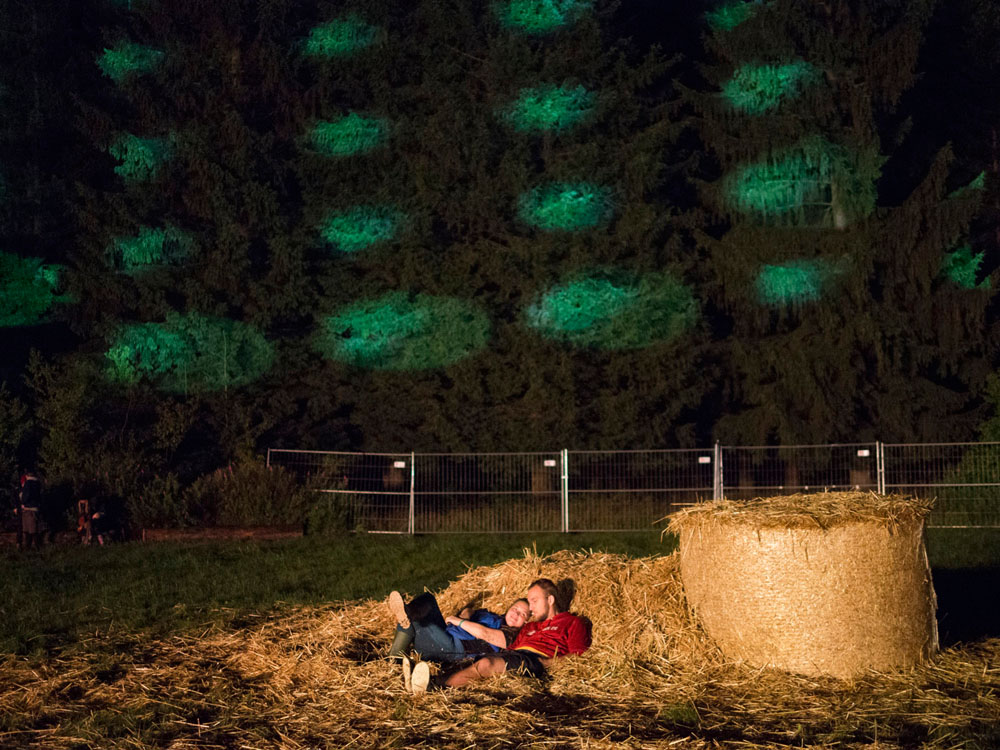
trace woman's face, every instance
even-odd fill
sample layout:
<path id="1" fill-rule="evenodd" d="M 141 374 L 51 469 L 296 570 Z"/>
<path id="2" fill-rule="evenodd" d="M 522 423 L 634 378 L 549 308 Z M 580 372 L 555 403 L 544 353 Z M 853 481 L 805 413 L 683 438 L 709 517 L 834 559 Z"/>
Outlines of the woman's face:
<path id="1" fill-rule="evenodd" d="M 527 621 L 530 615 L 529 607 L 525 601 L 517 601 L 508 609 L 505 615 L 505 622 L 512 627 L 522 627 Z"/>

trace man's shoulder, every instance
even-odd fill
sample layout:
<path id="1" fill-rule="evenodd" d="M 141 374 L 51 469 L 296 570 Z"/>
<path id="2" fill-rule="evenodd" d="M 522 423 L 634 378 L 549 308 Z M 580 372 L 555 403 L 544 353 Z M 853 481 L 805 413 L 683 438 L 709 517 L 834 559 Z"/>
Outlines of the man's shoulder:
<path id="1" fill-rule="evenodd" d="M 554 616 L 551 620 L 556 620 L 558 619 L 562 622 L 570 623 L 572 622 L 581 621 L 581 618 L 577 615 L 573 613 L 569 612 L 561 612 Z"/>

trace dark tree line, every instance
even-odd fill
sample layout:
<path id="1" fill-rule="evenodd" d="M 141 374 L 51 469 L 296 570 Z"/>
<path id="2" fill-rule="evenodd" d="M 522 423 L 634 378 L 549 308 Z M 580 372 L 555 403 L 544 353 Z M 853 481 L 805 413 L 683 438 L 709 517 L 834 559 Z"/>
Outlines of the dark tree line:
<path id="1" fill-rule="evenodd" d="M 98 477 L 127 493 L 164 474 L 181 484 L 269 446 L 336 449 L 476 451 L 690 446 L 720 439 L 737 443 L 970 439 L 991 412 L 989 380 L 998 363 L 994 286 L 999 227 L 995 44 L 1000 18 L 992 3 L 864 0 L 734 2 L 668 9 L 653 2 L 432 0 L 385 2 L 4 0 L 2 179 L 3 342 L 0 454 L 8 475 L 18 462 L 38 461 L 50 476 L 76 482 Z"/>

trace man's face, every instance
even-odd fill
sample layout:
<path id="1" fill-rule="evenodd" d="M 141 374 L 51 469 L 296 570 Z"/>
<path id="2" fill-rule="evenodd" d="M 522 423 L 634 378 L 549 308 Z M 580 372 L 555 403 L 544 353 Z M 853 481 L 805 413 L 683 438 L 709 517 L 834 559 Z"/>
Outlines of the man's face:
<path id="1" fill-rule="evenodd" d="M 553 597 L 549 596 L 542 587 L 534 586 L 529 589 L 526 597 L 528 601 L 531 615 L 534 621 L 542 621 L 548 619 L 552 613 L 552 605 L 554 601 Z"/>

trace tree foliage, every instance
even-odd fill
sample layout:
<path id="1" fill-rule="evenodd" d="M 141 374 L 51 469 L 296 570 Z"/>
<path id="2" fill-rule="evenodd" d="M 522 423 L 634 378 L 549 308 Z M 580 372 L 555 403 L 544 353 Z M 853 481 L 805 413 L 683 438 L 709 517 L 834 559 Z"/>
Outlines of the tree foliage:
<path id="1" fill-rule="evenodd" d="M 0 128 L 1 322 L 16 329 L 65 317 L 78 339 L 64 356 L 36 358 L 29 372 L 44 464 L 60 473 L 107 477 L 119 490 L 149 488 L 150 513 L 183 505 L 183 487 L 200 474 L 270 446 L 400 450 L 498 450 L 674 446 L 719 439 L 759 442 L 968 437 L 980 417 L 986 376 L 997 363 L 993 331 L 997 177 L 988 135 L 996 107 L 968 93 L 968 81 L 988 80 L 996 64 L 976 62 L 951 91 L 934 55 L 965 64 L 971 44 L 989 45 L 1000 25 L 995 6 L 972 0 L 945 3 L 868 0 L 725 2 L 676 7 L 678 28 L 699 24 L 707 45 L 669 32 L 658 3 L 606 0 L 232 0 L 3 1 L 10 64 L 0 76 L 6 119 Z M 971 116 L 946 118 L 927 95 Z"/>
<path id="2" fill-rule="evenodd" d="M 962 174 L 951 172 L 951 153 L 945 143 L 929 144 L 919 152 L 922 173 L 916 181 L 896 152 L 908 153 L 906 94 L 915 84 L 918 55 L 931 18 L 934 2 L 834 2 L 819 4 L 774 0 L 764 3 L 727 4 L 711 14 L 709 82 L 721 93 L 691 92 L 698 133 L 718 163 L 701 186 L 720 220 L 719 230 L 698 233 L 707 258 L 707 279 L 722 317 L 715 328 L 725 330 L 731 400 L 715 434 L 727 440 L 794 443 L 868 439 L 926 440 L 969 435 L 986 374 L 995 355 L 983 320 L 991 291 L 977 274 L 979 252 L 954 250 L 968 237 L 983 191 L 954 189 Z"/>

